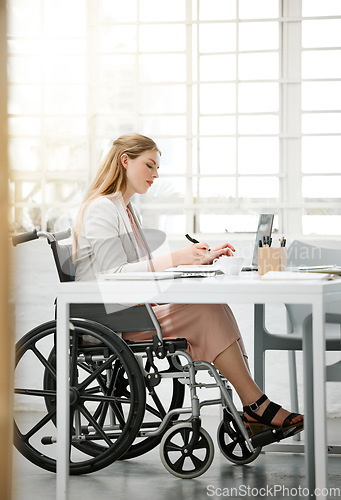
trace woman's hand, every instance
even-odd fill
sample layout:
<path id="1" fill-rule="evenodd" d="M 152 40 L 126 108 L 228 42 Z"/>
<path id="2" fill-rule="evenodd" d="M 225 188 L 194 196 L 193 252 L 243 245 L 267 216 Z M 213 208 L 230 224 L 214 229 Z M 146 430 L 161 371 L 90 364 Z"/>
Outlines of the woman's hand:
<path id="1" fill-rule="evenodd" d="M 221 245 L 213 250 L 216 251 L 224 250 L 225 252 L 225 253 L 221 255 L 232 256 L 234 255 L 233 252 L 235 252 L 235 248 L 230 244 L 228 243 L 224 243 L 226 244 Z"/>
<path id="2" fill-rule="evenodd" d="M 214 259 L 218 258 L 223 255 L 233 255 L 234 248 L 228 244 L 223 245 L 209 252 L 209 245 L 206 243 L 196 243 L 189 246 L 183 248 L 172 253 L 173 262 L 173 266 L 184 265 L 199 265 L 212 264 Z"/>

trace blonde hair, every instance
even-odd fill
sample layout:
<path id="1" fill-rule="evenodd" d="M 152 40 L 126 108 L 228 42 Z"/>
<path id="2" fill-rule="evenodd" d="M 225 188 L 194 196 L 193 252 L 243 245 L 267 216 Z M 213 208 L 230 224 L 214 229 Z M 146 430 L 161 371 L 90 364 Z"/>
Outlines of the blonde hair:
<path id="1" fill-rule="evenodd" d="M 126 190 L 126 169 L 122 166 L 121 158 L 123 154 L 127 154 L 129 158 L 134 159 L 147 151 L 156 151 L 162 154 L 153 140 L 145 136 L 134 133 L 122 135 L 114 141 L 112 147 L 102 163 L 86 194 L 81 207 L 76 217 L 73 229 L 73 249 L 72 247 L 73 260 L 76 259 L 78 244 L 78 237 L 82 226 L 84 213 L 90 202 L 101 196 L 106 196 L 119 192 L 123 195 Z"/>

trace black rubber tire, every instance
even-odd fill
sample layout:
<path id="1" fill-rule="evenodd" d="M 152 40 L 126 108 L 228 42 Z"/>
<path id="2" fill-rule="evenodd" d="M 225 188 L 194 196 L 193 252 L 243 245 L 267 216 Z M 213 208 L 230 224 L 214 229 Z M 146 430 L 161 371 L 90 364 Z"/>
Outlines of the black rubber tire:
<path id="1" fill-rule="evenodd" d="M 75 441 L 76 436 L 75 427 L 70 417 L 70 434 L 72 443 L 70 447 L 70 474 L 80 474 L 94 472 L 111 464 L 129 449 L 139 431 L 145 411 L 145 388 L 139 365 L 129 347 L 108 328 L 91 321 L 78 319 L 72 321 L 74 328 L 70 330 L 70 369 L 71 391 L 70 416 L 84 420 L 80 423 L 82 430 L 81 440 Z M 18 342 L 16 348 L 16 372 L 22 379 L 15 389 L 16 396 L 27 400 L 26 409 L 30 403 L 30 397 L 41 398 L 43 417 L 37 414 L 38 421 L 31 428 L 31 423 L 20 422 L 20 416 L 14 419 L 14 443 L 18 450 L 31 462 L 44 469 L 56 472 L 56 445 L 41 444 L 41 440 L 54 442 L 49 435 L 55 435 L 56 390 L 46 388 L 46 376 L 55 380 L 56 374 L 51 358 L 54 349 L 56 333 L 56 321 L 51 321 L 33 329 Z M 129 386 L 129 398 L 117 396 L 118 389 L 115 385 L 115 371 L 124 371 L 124 376 Z M 101 452 L 94 456 L 87 454 L 87 438 L 91 444 L 96 437 L 101 444 Z M 109 406 L 116 420 L 115 428 L 101 426 L 104 420 Z M 25 365 L 28 361 L 35 374 L 34 387 L 25 381 Z M 92 335 L 99 343 L 95 346 L 81 346 L 82 335 Z M 87 370 L 93 355 L 98 355 L 97 368 Z M 92 437 L 82 431 L 87 427 L 93 429 Z M 79 360 L 80 354 L 84 354 L 83 359 L 88 358 L 84 366 Z M 96 407 L 94 412 L 88 408 L 92 405 Z M 106 380 L 109 372 L 111 380 Z"/>
<path id="2" fill-rule="evenodd" d="M 160 455 L 162 463 L 169 472 L 175 476 L 184 479 L 190 479 L 198 477 L 208 470 L 214 458 L 214 447 L 212 439 L 205 429 L 200 428 L 199 437 L 197 441 L 194 445 L 192 451 L 187 451 L 187 445 L 190 443 L 193 432 L 191 423 L 187 422 L 177 424 L 166 432 L 163 437 L 160 446 Z"/>

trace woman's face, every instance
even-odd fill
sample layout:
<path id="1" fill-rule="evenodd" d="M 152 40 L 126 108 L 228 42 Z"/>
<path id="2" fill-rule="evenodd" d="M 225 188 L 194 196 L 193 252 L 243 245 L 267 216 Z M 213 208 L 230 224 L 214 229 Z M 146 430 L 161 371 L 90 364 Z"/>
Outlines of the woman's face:
<path id="1" fill-rule="evenodd" d="M 123 154 L 121 158 L 122 164 L 126 170 L 127 186 L 126 192 L 125 194 L 130 197 L 135 193 L 142 194 L 146 193 L 153 183 L 155 179 L 159 177 L 158 172 L 160 157 L 159 152 L 150 150 L 152 151 L 147 151 L 134 159 L 129 158 L 127 154 Z"/>

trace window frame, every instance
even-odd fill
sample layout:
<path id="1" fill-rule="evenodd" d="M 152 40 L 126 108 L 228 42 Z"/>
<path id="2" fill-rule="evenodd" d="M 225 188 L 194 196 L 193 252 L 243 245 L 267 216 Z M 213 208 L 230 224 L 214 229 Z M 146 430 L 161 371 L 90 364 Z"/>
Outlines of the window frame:
<path id="1" fill-rule="evenodd" d="M 302 235 L 303 210 L 316 207 L 319 203 L 305 201 L 302 196 L 302 181 L 304 174 L 301 169 L 302 137 L 307 136 L 337 135 L 341 134 L 303 134 L 301 121 L 304 113 L 322 113 L 327 111 L 302 111 L 301 82 L 319 80 L 301 78 L 301 55 L 304 50 L 316 50 L 302 48 L 302 20 L 341 19 L 341 16 L 302 17 L 302 0 L 278 0 L 279 16 L 275 18 L 257 19 L 240 19 L 238 15 L 238 0 L 236 0 L 236 19 L 226 20 L 201 20 L 199 16 L 200 0 L 186 0 L 185 20 L 162 21 L 162 24 L 185 24 L 185 51 L 143 52 L 140 47 L 139 32 L 141 26 L 159 24 L 158 21 L 141 20 L 141 0 L 136 0 L 137 12 L 136 21 L 99 22 L 98 3 L 86 1 L 86 28 L 85 40 L 87 68 L 84 84 L 86 88 L 86 113 L 82 116 L 86 118 L 87 128 L 84 137 L 87 160 L 82 170 L 70 172 L 49 171 L 44 167 L 47 151 L 47 140 L 44 125 L 46 114 L 40 112 L 41 135 L 37 136 L 41 144 L 40 156 L 42 167 L 39 171 L 10 171 L 10 181 L 25 181 L 41 183 L 42 203 L 28 203 L 24 201 L 14 201 L 12 205 L 14 212 L 28 207 L 41 209 L 41 228 L 46 231 L 48 210 L 52 207 L 70 209 L 67 203 L 57 202 L 49 203 L 46 190 L 48 182 L 61 180 L 90 181 L 98 165 L 96 143 L 107 140 L 104 134 L 96 131 L 96 111 L 93 89 L 99 86 L 98 74 L 99 32 L 103 26 L 134 26 L 136 30 L 136 51 L 115 51 L 115 55 L 132 55 L 135 59 L 135 82 L 132 91 L 136 93 L 135 107 L 131 114 L 135 130 L 143 131 L 142 123 L 145 118 L 159 115 L 155 113 L 142 113 L 138 96 L 141 86 L 151 87 L 155 85 L 184 85 L 186 89 L 186 111 L 182 113 L 162 113 L 162 117 L 181 116 L 185 118 L 185 133 L 177 135 L 171 134 L 157 135 L 154 140 L 182 138 L 185 142 L 185 170 L 180 174 L 167 173 L 164 178 L 179 177 L 185 179 L 186 185 L 182 209 L 185 215 L 186 232 L 198 234 L 198 218 L 201 208 L 221 209 L 221 200 L 207 202 L 196 200 L 193 182 L 199 183 L 200 179 L 207 177 L 224 177 L 234 179 L 238 187 L 238 179 L 251 174 L 241 174 L 237 168 L 235 174 L 216 174 L 200 172 L 200 168 L 194 164 L 196 158 L 199 163 L 200 139 L 207 137 L 220 137 L 200 133 L 200 87 L 203 83 L 200 76 L 199 27 L 206 23 L 236 23 L 236 51 L 219 52 L 219 55 L 235 53 L 237 74 L 234 80 L 219 81 L 219 83 L 233 83 L 236 87 L 236 104 L 235 113 L 226 113 L 222 116 L 233 116 L 236 122 L 235 134 L 222 134 L 234 139 L 236 146 L 236 162 L 238 166 L 238 141 L 244 137 L 277 137 L 279 142 L 279 172 L 273 176 L 279 179 L 279 197 L 268 205 L 278 212 L 278 229 L 281 233 L 317 239 L 323 239 L 324 235 Z M 140 82 L 139 67 L 139 57 L 147 54 L 184 54 L 186 61 L 186 73 L 184 82 Z M 279 107 L 277 112 L 240 112 L 238 108 L 238 85 L 246 82 L 266 83 L 271 82 L 278 84 L 279 94 Z M 278 49 L 250 51 L 239 51 L 238 34 L 240 24 L 263 21 L 278 22 Z M 238 73 L 238 54 L 255 52 L 262 53 L 274 52 L 279 54 L 279 76 L 275 79 L 240 80 Z M 255 116 L 265 114 L 279 116 L 278 134 L 241 134 L 238 128 L 238 118 L 244 114 Z M 236 197 L 233 201 L 224 200 L 224 210 L 239 209 L 259 212 L 264 210 L 264 202 L 260 199 L 256 201 L 240 200 Z M 153 200 L 137 199 L 140 211 L 157 210 L 172 211 L 174 204 Z M 339 208 L 338 203 L 325 201 L 319 205 L 326 208 Z M 40 85 L 42 94 L 48 84 L 44 83 L 42 67 Z M 27 137 L 15 133 L 10 138 Z M 41 0 L 40 5 L 43 12 L 45 2 Z M 269 174 L 255 174 L 260 178 Z M 213 51 L 204 55 L 215 55 Z M 214 234 L 218 238 L 226 235 Z M 11 86 L 21 85 L 9 82 Z M 341 47 L 331 47 L 336 50 Z M 102 111 L 101 116 L 107 116 Z"/>

